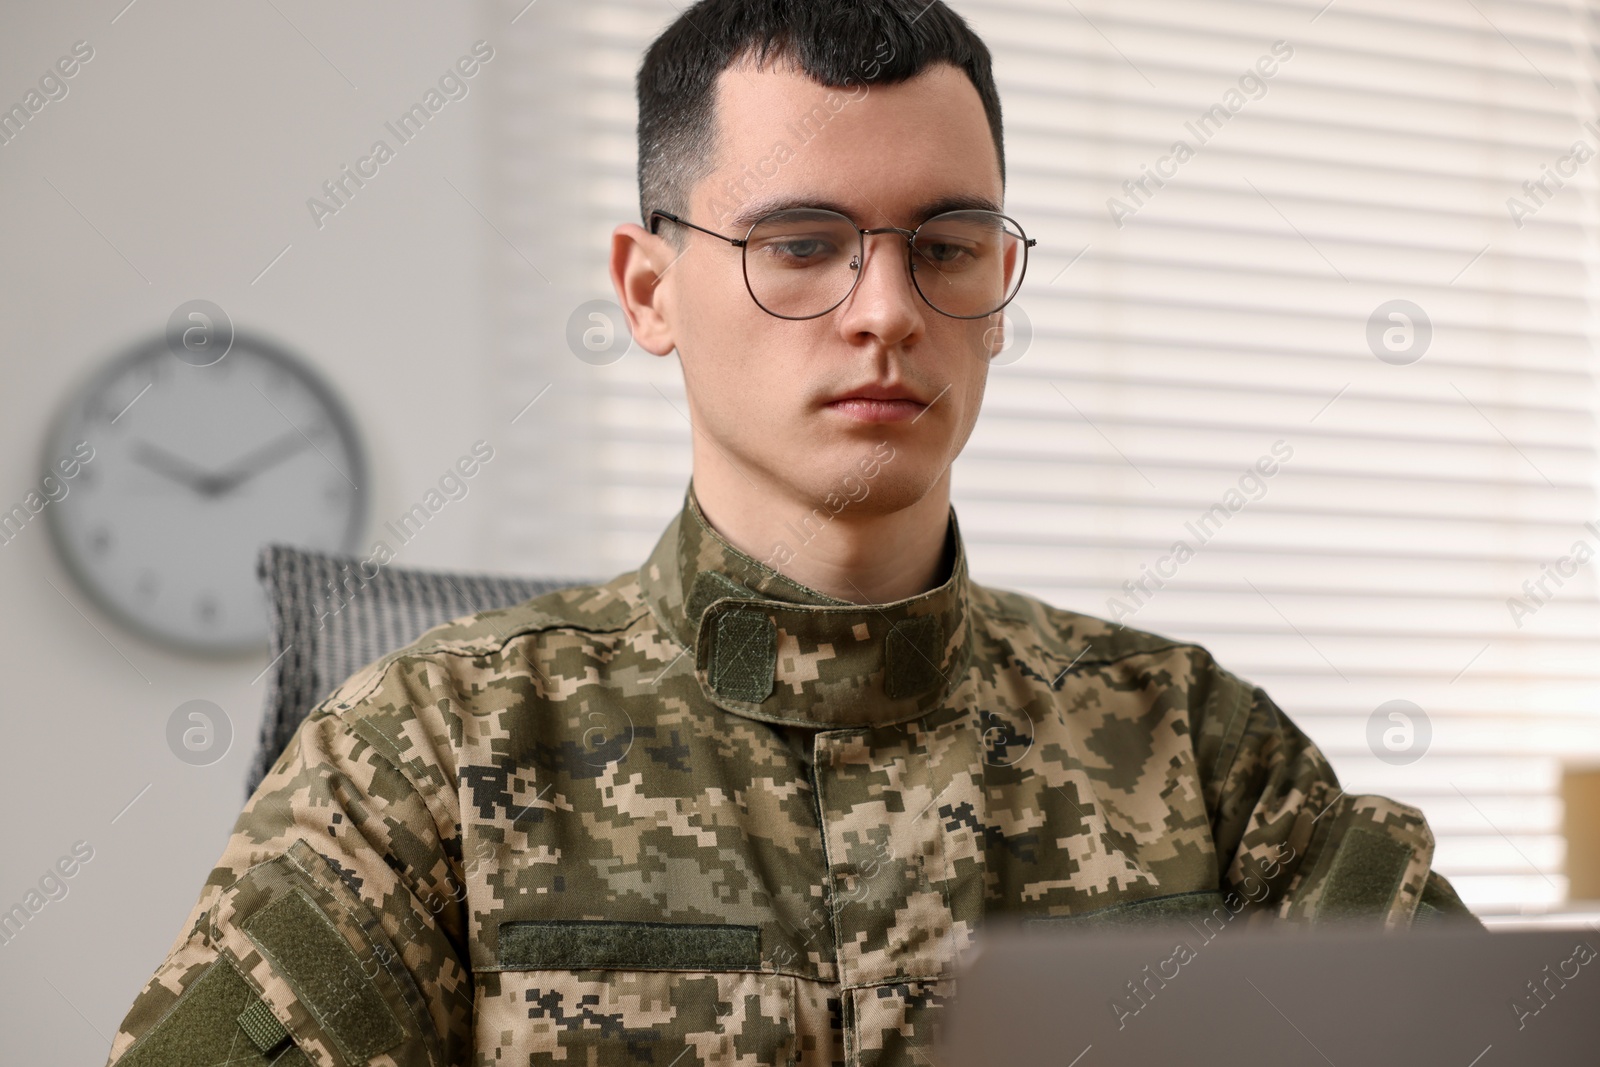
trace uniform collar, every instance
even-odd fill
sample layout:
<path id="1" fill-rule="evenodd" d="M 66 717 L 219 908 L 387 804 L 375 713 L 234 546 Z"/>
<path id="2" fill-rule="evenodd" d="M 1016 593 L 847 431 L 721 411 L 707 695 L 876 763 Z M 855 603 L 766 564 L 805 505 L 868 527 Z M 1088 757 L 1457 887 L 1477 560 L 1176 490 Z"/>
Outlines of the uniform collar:
<path id="1" fill-rule="evenodd" d="M 691 480 L 681 507 L 638 572 L 641 592 L 657 622 L 694 656 L 695 673 L 706 699 L 732 713 L 766 722 L 815 727 L 892 724 L 918 718 L 940 704 L 965 673 L 971 642 L 967 562 L 953 506 L 950 510 L 945 548 L 954 540 L 954 561 L 946 581 L 928 592 L 887 603 L 864 605 L 836 599 L 794 581 L 732 545 L 710 525 L 699 506 Z"/>

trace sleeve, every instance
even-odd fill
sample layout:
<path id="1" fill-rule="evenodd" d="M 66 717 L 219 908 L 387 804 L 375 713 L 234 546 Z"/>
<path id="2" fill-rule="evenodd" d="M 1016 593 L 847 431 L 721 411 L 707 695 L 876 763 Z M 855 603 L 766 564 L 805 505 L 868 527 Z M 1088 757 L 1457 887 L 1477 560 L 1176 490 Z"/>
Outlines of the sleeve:
<path id="1" fill-rule="evenodd" d="M 457 825 L 444 802 L 418 786 L 441 777 L 401 773 L 417 764 L 362 720 L 363 704 L 398 722 L 411 715 L 403 685 L 378 662 L 355 675 L 309 716 L 246 805 L 171 952 L 138 995 L 113 1041 L 109 1062 L 127 1067 L 176 1067 L 194 1064 L 440 1067 L 470 1062 L 472 985 Z M 355 706 L 334 699 L 354 686 L 362 691 Z"/>
<path id="2" fill-rule="evenodd" d="M 1325 755 L 1259 687 L 1248 684 L 1201 653 L 1195 669 L 1194 741 L 1221 874 L 1221 890 L 1235 892 L 1280 919 L 1310 923 L 1346 923 L 1404 929 L 1447 924 L 1485 929 L 1444 877 L 1431 869 L 1435 839 L 1420 809 L 1383 796 L 1345 793 Z"/>

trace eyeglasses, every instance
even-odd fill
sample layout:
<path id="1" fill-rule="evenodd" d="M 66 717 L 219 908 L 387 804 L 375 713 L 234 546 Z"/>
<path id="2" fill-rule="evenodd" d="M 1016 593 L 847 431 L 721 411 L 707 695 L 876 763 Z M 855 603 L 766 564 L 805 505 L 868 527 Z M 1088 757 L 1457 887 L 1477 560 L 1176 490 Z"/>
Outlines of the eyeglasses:
<path id="1" fill-rule="evenodd" d="M 654 235 L 662 218 L 724 240 L 741 249 L 745 282 L 750 295 L 763 310 L 779 318 L 798 320 L 820 317 L 842 304 L 859 282 L 865 257 L 865 236 L 894 232 L 905 238 L 912 283 L 927 304 L 940 313 L 959 319 L 978 319 L 994 314 L 1015 298 L 1026 270 L 1029 248 L 1036 245 L 1009 216 L 983 209 L 954 210 L 931 217 L 913 231 L 896 227 L 860 228 L 847 216 L 828 209 L 803 207 L 778 210 L 757 219 L 744 238 L 731 238 L 659 209 L 650 212 L 649 229 Z"/>

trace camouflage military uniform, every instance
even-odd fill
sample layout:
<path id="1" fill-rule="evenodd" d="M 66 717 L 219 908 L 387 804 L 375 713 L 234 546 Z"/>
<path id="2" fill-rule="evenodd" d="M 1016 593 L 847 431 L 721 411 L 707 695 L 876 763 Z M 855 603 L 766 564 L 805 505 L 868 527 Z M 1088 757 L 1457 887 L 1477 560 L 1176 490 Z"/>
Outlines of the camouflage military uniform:
<path id="1" fill-rule="evenodd" d="M 1261 691 L 1219 667 L 1203 649 L 971 583 L 953 508 L 947 532 L 948 579 L 931 591 L 886 605 L 852 605 L 791 582 L 732 546 L 706 524 L 690 485 L 683 506 L 639 571 L 450 622 L 357 672 L 316 708 L 245 809 L 178 942 L 129 1011 L 110 1056 L 128 1067 L 173 1064 L 703 1064 L 927 1064 L 956 959 L 986 915 L 1006 913 L 1062 924 L 1182 916 L 1205 923 L 1347 918 L 1394 927 L 1469 911 L 1430 866 L 1434 840 L 1417 809 L 1380 797 L 1343 794 L 1325 758 Z"/>

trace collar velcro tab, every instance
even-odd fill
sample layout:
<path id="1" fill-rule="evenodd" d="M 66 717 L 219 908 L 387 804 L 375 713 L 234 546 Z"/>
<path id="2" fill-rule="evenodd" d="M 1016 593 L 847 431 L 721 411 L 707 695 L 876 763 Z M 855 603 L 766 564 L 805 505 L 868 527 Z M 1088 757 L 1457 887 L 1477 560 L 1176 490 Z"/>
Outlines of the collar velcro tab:
<path id="1" fill-rule="evenodd" d="M 670 523 L 639 572 L 640 590 L 662 628 L 694 655 L 695 672 L 706 699 L 725 710 L 749 718 L 779 724 L 818 727 L 891 725 L 922 717 L 939 706 L 964 679 L 972 650 L 971 604 L 965 552 L 953 507 L 946 526 L 945 557 L 951 561 L 945 581 L 919 594 L 886 603 L 857 603 L 828 596 L 797 581 L 733 545 L 711 526 L 699 507 L 690 483 L 680 514 Z"/>

